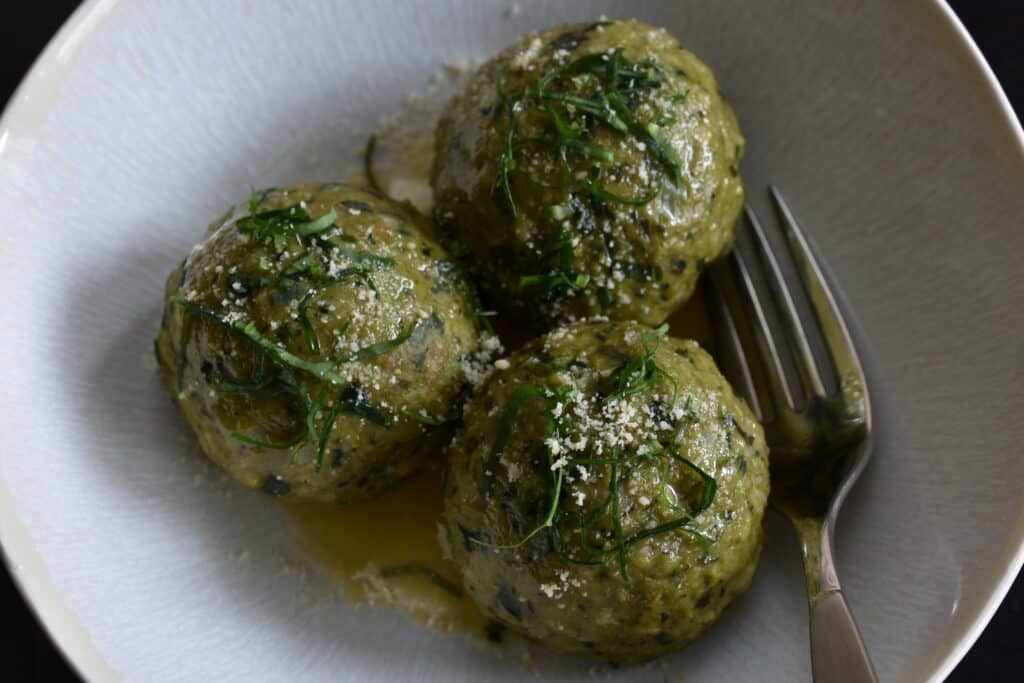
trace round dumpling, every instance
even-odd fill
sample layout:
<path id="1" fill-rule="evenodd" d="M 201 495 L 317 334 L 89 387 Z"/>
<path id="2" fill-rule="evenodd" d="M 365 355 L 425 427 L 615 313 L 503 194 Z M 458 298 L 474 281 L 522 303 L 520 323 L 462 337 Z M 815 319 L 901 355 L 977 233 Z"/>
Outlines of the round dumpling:
<path id="1" fill-rule="evenodd" d="M 762 547 L 762 520 L 769 490 L 768 454 L 762 429 L 744 402 L 737 398 L 708 355 L 695 342 L 679 340 L 635 323 L 579 322 L 549 333 L 496 364 L 497 368 L 465 407 L 464 424 L 451 445 L 441 540 L 460 569 L 467 592 L 487 615 L 557 650 L 623 662 L 641 661 L 681 648 L 715 621 L 734 597 L 748 588 Z"/>
<path id="2" fill-rule="evenodd" d="M 525 314 L 541 327 L 600 314 L 657 325 L 692 294 L 702 268 L 729 248 L 744 196 L 738 169 L 744 145 L 733 111 L 721 96 L 710 69 L 662 29 L 634 21 L 602 21 L 525 35 L 520 41 L 482 66 L 445 110 L 437 129 L 432 177 L 437 221 L 472 269 L 490 306 Z"/>
<path id="3" fill-rule="evenodd" d="M 255 193 L 247 208 L 237 209 L 211 228 L 212 232 L 171 275 L 167 284 L 167 302 L 156 349 L 169 389 L 207 456 L 244 484 L 271 494 L 330 501 L 347 501 L 372 496 L 417 470 L 429 458 L 437 456 L 451 435 L 445 425 L 466 384 L 463 365 L 478 353 L 480 340 L 471 292 L 461 273 L 432 235 L 432 225 L 408 206 L 342 184 L 317 184 Z"/>

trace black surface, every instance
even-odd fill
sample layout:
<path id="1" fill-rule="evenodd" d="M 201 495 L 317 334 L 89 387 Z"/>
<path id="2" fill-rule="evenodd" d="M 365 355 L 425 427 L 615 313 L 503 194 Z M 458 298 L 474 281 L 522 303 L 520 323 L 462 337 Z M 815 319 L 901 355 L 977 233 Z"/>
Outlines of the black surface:
<path id="1" fill-rule="evenodd" d="M 5 571 L 0 568 L 0 620 L 8 636 L 0 638 L 0 681 L 38 681 L 71 682 L 79 680 L 53 645 Z M 998 77 L 1019 116 L 1024 107 L 1024 3 L 1020 0 L 954 0 L 951 4 L 975 39 Z M 1016 583 L 985 632 L 948 680 L 952 683 L 1016 683 L 1024 679 L 1024 578 L 1018 577 Z M 0 26 L 0 101 L 5 103 L 34 59 L 78 3 L 69 1 L 38 1 L 29 3 L 5 3 Z"/>

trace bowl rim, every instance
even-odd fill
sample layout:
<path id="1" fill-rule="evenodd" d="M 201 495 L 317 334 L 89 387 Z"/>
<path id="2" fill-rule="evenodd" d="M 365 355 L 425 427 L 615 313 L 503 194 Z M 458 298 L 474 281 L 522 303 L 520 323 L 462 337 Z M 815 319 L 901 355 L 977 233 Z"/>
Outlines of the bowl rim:
<path id="1" fill-rule="evenodd" d="M 37 552 L 27 530 L 14 513 L 12 498 L 5 484 L 0 481 L 0 557 L 29 608 L 68 664 L 86 681 L 113 681 L 122 679 L 109 665 L 84 628 L 52 584 L 41 557 Z M 122 4 L 124 0 L 85 0 L 72 13 L 36 58 L 14 91 L 0 115 L 0 166 L 12 131 L 20 127 L 15 121 L 35 118 L 49 107 L 45 103 L 35 104 L 36 95 L 46 91 L 46 84 L 68 75 L 77 46 L 99 27 L 110 12 Z M 986 599 L 969 623 L 944 646 L 946 651 L 923 680 L 929 683 L 942 683 L 980 636 L 1004 599 L 1024 565 L 1024 532 L 1018 528 L 1018 537 Z M 1002 87 L 978 46 L 946 0 L 925 0 L 944 20 L 966 50 L 967 59 L 987 84 L 1006 122 L 1016 138 L 1020 152 L 1024 155 L 1024 130 Z"/>

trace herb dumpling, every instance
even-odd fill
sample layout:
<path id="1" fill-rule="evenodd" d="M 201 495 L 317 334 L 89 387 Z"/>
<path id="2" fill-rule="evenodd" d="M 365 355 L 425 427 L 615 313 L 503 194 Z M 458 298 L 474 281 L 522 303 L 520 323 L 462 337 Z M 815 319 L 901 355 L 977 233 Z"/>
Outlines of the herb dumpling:
<path id="1" fill-rule="evenodd" d="M 710 69 L 664 30 L 632 20 L 593 22 L 529 34 L 482 66 L 445 110 L 437 128 L 432 176 L 436 216 L 444 231 L 463 247 L 489 305 L 526 314 L 542 326 L 598 314 L 657 325 L 692 294 L 702 268 L 729 248 L 744 196 L 738 168 L 745 144 L 732 110 L 722 97 Z"/>
<path id="2" fill-rule="evenodd" d="M 437 457 L 450 436 L 446 427 L 466 383 L 463 365 L 477 359 L 480 343 L 471 292 L 461 273 L 432 235 L 430 223 L 406 205 L 339 184 L 314 184 L 255 193 L 248 208 L 237 209 L 219 222 L 168 279 L 166 306 L 156 349 L 168 387 L 207 455 L 243 484 L 273 494 L 328 501 L 348 501 L 372 496 L 418 469 L 429 458 Z"/>
<path id="3" fill-rule="evenodd" d="M 733 598 L 749 587 L 762 545 L 762 519 L 769 490 L 768 454 L 762 429 L 745 403 L 737 398 L 710 358 L 695 342 L 680 340 L 635 323 L 583 322 L 554 330 L 496 364 L 497 368 L 466 406 L 463 427 L 451 445 L 441 541 L 461 570 L 466 590 L 487 615 L 555 649 L 620 662 L 642 661 L 683 647 L 716 620 Z"/>

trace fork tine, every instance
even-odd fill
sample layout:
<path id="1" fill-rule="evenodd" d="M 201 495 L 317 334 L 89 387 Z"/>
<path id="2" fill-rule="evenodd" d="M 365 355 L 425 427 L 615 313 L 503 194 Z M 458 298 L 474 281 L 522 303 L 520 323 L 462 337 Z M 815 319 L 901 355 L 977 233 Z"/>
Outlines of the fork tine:
<path id="1" fill-rule="evenodd" d="M 763 229 L 752 209 L 747 205 L 745 212 L 753 232 L 761 261 L 767 276 L 768 283 L 782 316 L 783 322 L 792 344 L 791 349 L 797 370 L 808 398 L 825 396 L 825 390 L 805 332 L 799 318 L 789 289 Z"/>
<path id="2" fill-rule="evenodd" d="M 786 381 L 784 371 L 777 348 L 773 340 L 765 312 L 748 269 L 737 249 L 733 249 L 729 257 L 737 274 L 736 284 L 741 297 L 745 300 L 752 315 L 751 325 L 755 342 L 759 350 L 769 391 L 774 405 L 776 415 L 785 410 L 791 410 L 795 408 L 792 396 Z"/>
<path id="3" fill-rule="evenodd" d="M 804 232 L 797 222 L 778 189 L 774 186 L 769 186 L 770 192 L 780 216 L 789 248 L 818 321 L 824 340 L 841 387 L 851 381 L 859 382 L 859 390 L 866 395 L 866 383 L 863 370 L 851 336 L 822 270 L 810 247 Z"/>
<path id="4" fill-rule="evenodd" d="M 749 405 L 759 422 L 763 422 L 763 412 L 757 397 L 752 377 L 735 323 L 726 300 L 724 279 L 729 275 L 722 271 L 722 264 L 716 263 L 711 266 L 707 300 L 708 308 L 716 334 L 716 344 L 722 371 L 734 389 Z"/>

